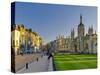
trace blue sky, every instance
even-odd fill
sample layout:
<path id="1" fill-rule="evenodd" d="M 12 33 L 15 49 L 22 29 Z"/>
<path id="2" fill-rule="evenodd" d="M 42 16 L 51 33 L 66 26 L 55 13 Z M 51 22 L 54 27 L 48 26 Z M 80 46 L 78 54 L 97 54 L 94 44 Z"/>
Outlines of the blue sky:
<path id="1" fill-rule="evenodd" d="M 80 14 L 82 14 L 83 18 L 83 23 L 85 26 L 85 31 L 87 34 L 87 29 L 92 25 L 94 29 L 94 31 L 96 30 L 97 32 L 97 9 L 96 7 L 82 6 L 77 6 L 67 5 L 47 4 L 33 3 L 17 2 L 16 1 L 16 6 L 15 10 L 16 8 L 15 17 L 15 23 L 18 24 L 24 24 L 25 28 L 32 28 L 32 31 L 34 31 L 38 33 L 42 38 L 45 43 L 46 43 L 52 40 L 56 39 L 56 36 L 62 34 L 60 35 L 64 35 L 66 37 L 70 36 L 71 29 L 73 29 L 74 28 L 76 36 L 77 36 L 77 27 L 80 22 Z"/>

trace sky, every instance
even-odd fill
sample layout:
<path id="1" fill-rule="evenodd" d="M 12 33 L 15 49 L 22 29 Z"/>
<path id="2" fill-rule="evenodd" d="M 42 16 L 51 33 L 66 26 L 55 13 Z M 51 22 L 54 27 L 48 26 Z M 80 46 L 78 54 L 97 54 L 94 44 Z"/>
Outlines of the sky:
<path id="1" fill-rule="evenodd" d="M 43 43 L 47 43 L 51 41 L 56 39 L 56 36 L 60 35 L 64 35 L 64 37 L 70 37 L 71 30 L 74 28 L 75 32 L 75 36 L 77 36 L 77 28 L 80 22 L 80 14 L 81 14 L 83 18 L 82 21 L 85 27 L 85 32 L 86 34 L 88 29 L 91 25 L 92 27 L 93 25 L 94 31 L 97 31 L 97 8 L 92 6 L 93 7 L 87 6 L 66 5 L 52 4 L 34 3 L 20 2 L 16 2 L 15 13 L 15 24 L 24 24 L 25 28 L 32 28 L 32 32 L 33 31 L 39 34 L 39 35 L 42 39 L 45 42 Z"/>

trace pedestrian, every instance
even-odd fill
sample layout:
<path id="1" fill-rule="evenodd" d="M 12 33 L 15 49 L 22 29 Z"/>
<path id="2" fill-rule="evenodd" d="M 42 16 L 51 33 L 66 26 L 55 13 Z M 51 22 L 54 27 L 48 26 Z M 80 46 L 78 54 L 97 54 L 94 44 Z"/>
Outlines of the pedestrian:
<path id="1" fill-rule="evenodd" d="M 48 61 L 51 57 L 53 57 L 51 53 L 50 53 L 48 57 Z"/>

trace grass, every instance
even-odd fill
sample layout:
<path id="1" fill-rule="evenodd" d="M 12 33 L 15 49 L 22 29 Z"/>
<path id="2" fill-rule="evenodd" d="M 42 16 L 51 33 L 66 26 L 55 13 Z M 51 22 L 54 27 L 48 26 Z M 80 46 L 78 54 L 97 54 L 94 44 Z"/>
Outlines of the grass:
<path id="1" fill-rule="evenodd" d="M 79 54 L 81 55 L 77 54 L 79 55 L 72 54 L 74 55 L 68 54 L 62 54 L 64 55 L 60 54 L 55 54 L 54 57 L 54 62 L 55 68 L 57 71 L 62 70 L 71 70 L 84 69 L 88 69 L 97 68 L 97 55 L 91 54 Z"/>

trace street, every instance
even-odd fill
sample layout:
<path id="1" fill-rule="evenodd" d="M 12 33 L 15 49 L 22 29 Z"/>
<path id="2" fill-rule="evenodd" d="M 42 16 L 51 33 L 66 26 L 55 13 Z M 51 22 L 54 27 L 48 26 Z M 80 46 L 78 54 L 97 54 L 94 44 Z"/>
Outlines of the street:
<path id="1" fill-rule="evenodd" d="M 16 73 L 27 73 L 36 72 L 40 72 L 53 71 L 52 59 L 51 57 L 48 61 L 48 56 L 44 56 L 42 57 L 41 57 L 37 60 L 39 61 L 35 61 L 31 63 L 28 65 L 28 69 L 26 69 L 26 67 L 23 68 Z"/>
<path id="2" fill-rule="evenodd" d="M 25 67 L 26 63 L 30 63 L 34 61 L 37 61 L 35 60 L 41 56 L 40 54 L 29 54 L 27 55 L 22 55 L 24 56 L 19 55 L 15 56 L 15 68 L 16 72 L 24 67 Z"/>

